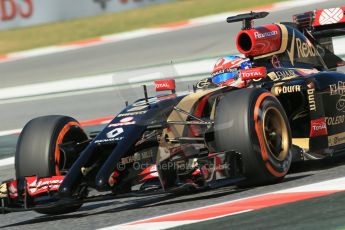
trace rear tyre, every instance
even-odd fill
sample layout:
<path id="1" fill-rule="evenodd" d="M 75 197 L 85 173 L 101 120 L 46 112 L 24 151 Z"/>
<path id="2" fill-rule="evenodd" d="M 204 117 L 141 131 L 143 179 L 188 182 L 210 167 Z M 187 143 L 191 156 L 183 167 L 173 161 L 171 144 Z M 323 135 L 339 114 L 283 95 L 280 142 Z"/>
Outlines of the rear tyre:
<path id="1" fill-rule="evenodd" d="M 248 186 L 277 182 L 284 178 L 288 171 L 292 160 L 291 150 L 291 133 L 287 117 L 283 108 L 277 98 L 270 93 L 263 89 L 258 89 L 242 89 L 231 92 L 225 95 L 219 103 L 216 110 L 215 123 L 215 136 L 216 146 L 218 151 L 236 151 L 241 153 L 244 174 L 247 179 L 243 185 Z"/>
<path id="2" fill-rule="evenodd" d="M 74 119 L 70 117 L 57 115 L 51 115 L 36 118 L 28 122 L 23 129 L 20 135 L 17 145 L 15 156 L 15 169 L 17 178 L 28 176 L 49 177 L 59 175 L 63 175 L 65 171 L 69 168 L 77 156 L 69 156 L 62 153 L 59 148 L 60 144 L 71 142 L 81 142 L 87 140 L 88 138 L 78 122 Z M 41 209 L 37 212 L 45 214 L 60 214 L 74 211 L 80 208 L 81 205 L 53 209 Z"/>

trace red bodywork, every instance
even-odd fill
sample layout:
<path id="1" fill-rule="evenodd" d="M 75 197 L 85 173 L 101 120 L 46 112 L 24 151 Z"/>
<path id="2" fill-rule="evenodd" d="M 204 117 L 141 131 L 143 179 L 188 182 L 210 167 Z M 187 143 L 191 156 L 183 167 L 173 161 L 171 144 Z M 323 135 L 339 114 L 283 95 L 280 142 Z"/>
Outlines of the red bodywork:
<path id="1" fill-rule="evenodd" d="M 270 24 L 272 25 L 268 25 L 240 31 L 236 39 L 237 50 L 248 57 L 252 57 L 266 54 L 271 53 L 277 51 L 281 48 L 281 32 L 280 27 L 274 24 Z"/>

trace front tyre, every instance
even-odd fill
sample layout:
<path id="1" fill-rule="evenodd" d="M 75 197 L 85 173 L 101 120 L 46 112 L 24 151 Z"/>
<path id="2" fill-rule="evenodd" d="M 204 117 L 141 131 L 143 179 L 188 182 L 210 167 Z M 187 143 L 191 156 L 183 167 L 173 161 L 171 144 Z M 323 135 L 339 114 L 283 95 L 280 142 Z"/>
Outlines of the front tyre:
<path id="1" fill-rule="evenodd" d="M 288 171 L 292 160 L 291 150 L 291 132 L 285 112 L 281 104 L 275 96 L 263 89 L 258 89 L 242 89 L 231 92 L 227 94 L 222 98 L 217 107 L 215 119 L 215 140 L 218 151 L 236 151 L 241 153 L 244 173 L 247 179 L 245 185 L 253 185 L 276 182 L 284 178 Z"/>
<path id="2" fill-rule="evenodd" d="M 28 122 L 23 129 L 19 137 L 15 155 L 15 169 L 17 178 L 28 176 L 49 177 L 59 175 L 63 175 L 73 163 L 78 156 L 74 155 L 67 155 L 60 151 L 59 146 L 60 144 L 73 142 L 76 143 L 88 140 L 88 138 L 78 122 L 74 119 L 67 116 L 51 115 L 36 118 Z M 80 208 L 81 205 L 73 205 L 75 206 L 51 209 L 41 209 L 36 211 L 45 214 L 60 214 L 74 211 Z"/>

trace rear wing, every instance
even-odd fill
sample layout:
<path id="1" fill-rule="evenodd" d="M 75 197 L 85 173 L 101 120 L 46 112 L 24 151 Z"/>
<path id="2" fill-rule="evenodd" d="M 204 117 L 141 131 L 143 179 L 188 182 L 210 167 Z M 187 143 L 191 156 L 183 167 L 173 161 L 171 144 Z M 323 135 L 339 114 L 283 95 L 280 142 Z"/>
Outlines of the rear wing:
<path id="1" fill-rule="evenodd" d="M 341 36 L 345 36 L 345 6 L 340 7 L 325 9 L 320 9 L 299 14 L 293 15 L 293 21 L 295 25 L 309 37 L 311 37 L 314 41 L 316 45 L 320 45 L 323 49 L 320 53 L 328 68 L 333 70 L 340 66 L 345 65 L 344 61 L 339 57 L 334 54 L 333 37 Z"/>
<path id="2" fill-rule="evenodd" d="M 342 7 L 326 9 L 322 9 L 311 11 L 305 13 L 299 14 L 293 16 L 293 20 L 297 25 L 300 29 L 307 29 L 313 36 L 317 38 L 328 37 L 332 37 L 345 35 L 345 6 Z"/>

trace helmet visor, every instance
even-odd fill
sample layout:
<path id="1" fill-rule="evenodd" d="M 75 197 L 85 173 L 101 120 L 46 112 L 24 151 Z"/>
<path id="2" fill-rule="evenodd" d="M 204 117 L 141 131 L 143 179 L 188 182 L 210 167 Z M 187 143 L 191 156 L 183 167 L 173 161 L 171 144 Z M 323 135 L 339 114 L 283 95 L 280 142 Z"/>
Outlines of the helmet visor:
<path id="1" fill-rule="evenodd" d="M 237 69 L 236 71 L 228 72 L 229 73 L 224 73 L 217 75 L 213 77 L 212 78 L 212 82 L 216 84 L 219 84 L 233 78 L 237 78 L 239 76 L 239 72 Z"/>

